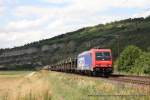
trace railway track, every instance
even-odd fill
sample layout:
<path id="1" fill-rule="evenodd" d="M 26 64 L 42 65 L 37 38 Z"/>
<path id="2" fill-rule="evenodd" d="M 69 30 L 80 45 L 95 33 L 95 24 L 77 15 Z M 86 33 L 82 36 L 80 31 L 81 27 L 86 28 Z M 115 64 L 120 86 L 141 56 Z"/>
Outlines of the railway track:
<path id="1" fill-rule="evenodd" d="M 100 77 L 102 76 L 98 77 L 88 76 L 89 77 L 97 78 L 101 79 L 99 78 L 103 79 L 117 82 L 126 83 L 134 84 L 138 85 L 149 86 L 150 88 L 150 76 L 138 76 L 128 75 L 114 74 L 110 75 L 112 76 L 106 77 Z M 66 73 L 69 74 L 75 74 L 81 76 L 86 76 L 88 75 L 76 73 Z"/>
<path id="2" fill-rule="evenodd" d="M 139 85 L 143 86 L 141 85 L 145 86 L 149 86 L 150 88 L 150 76 L 138 76 L 128 75 L 114 74 L 110 75 L 112 76 L 106 77 L 101 76 L 97 77 L 89 76 L 87 77 L 99 78 L 112 81 L 124 83 L 127 83 Z M 88 76 L 84 74 L 72 73 L 67 73 L 70 74 L 74 74 L 82 76 Z"/>
<path id="3" fill-rule="evenodd" d="M 117 74 L 119 75 L 115 74 L 107 78 L 109 79 L 109 80 L 121 82 L 134 84 L 141 85 L 145 85 L 150 86 L 150 77 L 148 76 L 139 76 L 125 75 L 121 75 Z"/>
<path id="4" fill-rule="evenodd" d="M 117 77 L 128 77 L 135 78 L 146 79 L 150 79 L 150 76 L 142 76 L 134 75 L 130 75 L 118 74 L 113 74 L 110 76 Z"/>

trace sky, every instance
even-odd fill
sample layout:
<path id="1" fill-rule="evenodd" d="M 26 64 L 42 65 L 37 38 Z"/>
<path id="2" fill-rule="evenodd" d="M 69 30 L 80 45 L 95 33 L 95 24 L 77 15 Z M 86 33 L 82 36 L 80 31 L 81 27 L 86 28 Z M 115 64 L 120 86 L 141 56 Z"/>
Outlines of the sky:
<path id="1" fill-rule="evenodd" d="M 0 0 L 0 48 L 10 48 L 23 45 L 29 43 L 36 41 L 53 37 L 67 32 L 74 31 L 81 28 L 89 26 L 93 26 L 99 24 L 103 24 L 128 18 L 142 17 L 146 17 L 150 15 L 150 0 Z"/>

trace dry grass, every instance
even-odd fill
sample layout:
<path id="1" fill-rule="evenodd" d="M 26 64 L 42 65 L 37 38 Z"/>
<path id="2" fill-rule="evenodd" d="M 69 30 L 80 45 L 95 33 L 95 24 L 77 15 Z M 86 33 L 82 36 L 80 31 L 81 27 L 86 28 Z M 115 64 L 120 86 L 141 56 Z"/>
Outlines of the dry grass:
<path id="1" fill-rule="evenodd" d="M 51 100 L 51 94 L 50 85 L 46 79 L 45 74 L 40 74 L 43 72 L 37 73 L 37 72 L 35 73 L 33 72 L 29 74 L 24 76 L 23 78 L 22 75 L 20 77 L 16 76 L 18 77 L 9 77 L 9 78 L 6 76 L 2 78 L 0 78 L 0 100 Z"/>
<path id="2" fill-rule="evenodd" d="M 111 82 L 107 82 L 109 81 L 97 78 L 93 78 L 85 76 L 82 76 L 70 74 L 55 72 L 45 71 L 41 71 L 39 72 L 32 72 L 25 74 L 16 73 L 16 74 L 5 74 L 4 72 L 2 76 L 0 73 L 0 100 L 52 100 L 50 99 L 57 100 L 150 100 L 150 96 L 139 96 L 142 95 L 149 95 L 150 93 L 150 87 L 136 86 L 128 84 L 123 84 Z M 126 96 L 114 96 L 116 95 L 128 95 Z M 115 95 L 113 96 L 106 96 L 108 95 Z M 132 96 L 133 95 L 138 95 L 136 96 Z M 131 96 L 127 96 L 130 95 L 132 95 Z M 101 96 L 96 96 L 99 95 Z"/>
<path id="3" fill-rule="evenodd" d="M 51 72 L 47 75 L 49 75 L 49 79 L 52 84 L 53 88 L 52 87 L 53 95 L 53 99 L 58 100 L 97 100 L 150 100 L 150 87 L 137 86 L 132 84 L 123 84 L 112 82 L 110 81 L 97 78 L 93 78 L 89 77 L 76 75 L 63 73 L 55 72 Z M 141 96 L 144 95 L 146 96 Z"/>

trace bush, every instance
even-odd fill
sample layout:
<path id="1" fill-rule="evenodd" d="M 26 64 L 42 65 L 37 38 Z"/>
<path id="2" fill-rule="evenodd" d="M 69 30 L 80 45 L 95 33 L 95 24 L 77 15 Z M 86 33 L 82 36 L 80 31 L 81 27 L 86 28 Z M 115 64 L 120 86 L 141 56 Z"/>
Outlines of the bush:
<path id="1" fill-rule="evenodd" d="M 146 74 L 150 74 L 150 53 L 148 53 L 144 52 L 135 62 L 134 67 L 132 70 L 132 72 L 139 74 L 143 73 Z"/>
<path id="2" fill-rule="evenodd" d="M 150 74 L 150 52 L 142 52 L 141 49 L 137 48 L 139 47 L 134 46 L 130 45 L 132 46 L 129 46 L 126 48 L 125 49 L 121 54 L 117 61 L 116 60 L 118 70 L 120 71 L 132 73 L 141 74 Z"/>
<path id="3" fill-rule="evenodd" d="M 117 66 L 119 71 L 121 71 L 130 72 L 132 68 L 133 66 L 134 68 L 134 64 L 136 60 L 136 58 L 137 60 L 142 53 L 141 49 L 138 48 L 138 47 L 131 45 L 126 48 L 125 49 L 121 54 L 117 62 Z"/>

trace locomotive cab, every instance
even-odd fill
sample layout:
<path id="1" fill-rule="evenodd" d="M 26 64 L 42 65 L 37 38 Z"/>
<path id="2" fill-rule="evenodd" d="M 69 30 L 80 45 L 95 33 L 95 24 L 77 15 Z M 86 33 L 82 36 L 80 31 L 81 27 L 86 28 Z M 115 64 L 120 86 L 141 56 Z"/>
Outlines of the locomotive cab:
<path id="1" fill-rule="evenodd" d="M 111 50 L 109 49 L 94 49 L 93 52 L 93 60 L 94 58 L 93 63 L 93 71 L 95 71 L 99 73 L 107 74 L 111 74 L 113 72 L 112 61 L 112 57 Z"/>
<path id="2" fill-rule="evenodd" d="M 111 50 L 109 49 L 91 49 L 91 50 L 80 53 L 77 58 L 77 70 L 83 72 L 92 72 L 93 75 L 100 74 L 104 75 L 105 74 L 111 74 L 113 71 L 112 63 L 112 59 Z"/>

